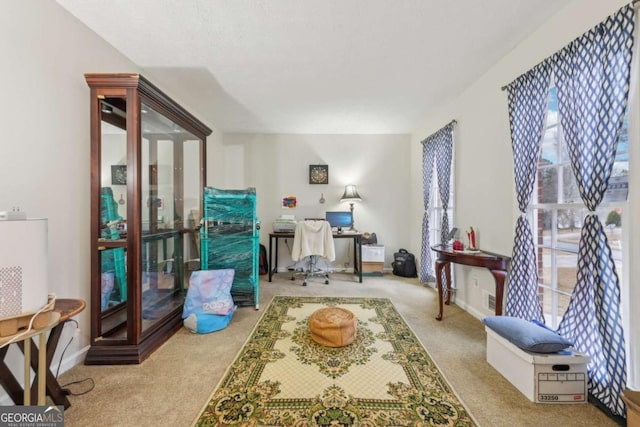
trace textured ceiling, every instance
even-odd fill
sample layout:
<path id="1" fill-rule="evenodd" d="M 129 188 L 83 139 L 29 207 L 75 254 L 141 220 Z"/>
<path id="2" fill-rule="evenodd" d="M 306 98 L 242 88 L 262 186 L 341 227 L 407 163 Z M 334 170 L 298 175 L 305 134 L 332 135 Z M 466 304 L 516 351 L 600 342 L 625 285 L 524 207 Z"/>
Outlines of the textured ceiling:
<path id="1" fill-rule="evenodd" d="M 410 133 L 431 109 L 460 92 L 570 0 L 395 0 L 108 0 L 56 0 L 66 9 L 149 74 L 155 84 L 202 99 L 197 109 L 223 132 L 306 133 Z"/>

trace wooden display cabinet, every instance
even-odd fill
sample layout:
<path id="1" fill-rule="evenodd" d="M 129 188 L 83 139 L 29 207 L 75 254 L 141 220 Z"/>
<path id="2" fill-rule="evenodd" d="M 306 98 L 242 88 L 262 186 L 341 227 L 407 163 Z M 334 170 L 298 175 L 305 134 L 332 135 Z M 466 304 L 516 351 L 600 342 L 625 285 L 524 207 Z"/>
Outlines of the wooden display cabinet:
<path id="1" fill-rule="evenodd" d="M 84 74 L 91 93 L 91 344 L 85 364 L 139 364 L 182 326 L 181 316 L 190 268 L 199 257 L 196 229 L 202 208 L 206 174 L 206 138 L 212 131 L 139 74 Z"/>

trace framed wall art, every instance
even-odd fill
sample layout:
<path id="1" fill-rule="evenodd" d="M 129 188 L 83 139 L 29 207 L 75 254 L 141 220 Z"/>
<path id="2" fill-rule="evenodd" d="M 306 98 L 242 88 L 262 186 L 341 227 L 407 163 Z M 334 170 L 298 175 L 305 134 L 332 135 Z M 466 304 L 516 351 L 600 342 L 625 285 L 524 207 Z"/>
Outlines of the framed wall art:
<path id="1" fill-rule="evenodd" d="M 111 165 L 111 185 L 127 185 L 127 165 Z"/>
<path id="2" fill-rule="evenodd" d="M 281 199 L 281 207 L 284 209 L 295 209 L 297 206 L 297 197 L 295 196 L 286 196 Z"/>
<path id="3" fill-rule="evenodd" d="M 309 184 L 329 184 L 329 172 L 328 165 L 309 165 Z"/>

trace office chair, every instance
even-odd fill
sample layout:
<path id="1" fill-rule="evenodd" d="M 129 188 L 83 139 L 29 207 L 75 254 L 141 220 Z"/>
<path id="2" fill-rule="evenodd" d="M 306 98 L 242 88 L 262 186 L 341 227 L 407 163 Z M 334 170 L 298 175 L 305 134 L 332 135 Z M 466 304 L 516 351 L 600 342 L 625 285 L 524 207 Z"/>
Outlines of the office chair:
<path id="1" fill-rule="evenodd" d="M 323 276 L 325 279 L 324 283 L 329 285 L 329 267 L 323 270 L 318 267 L 318 262 L 320 258 L 326 259 L 329 263 L 335 260 L 335 250 L 332 231 L 329 223 L 323 219 L 307 219 L 303 221 L 299 221 L 296 225 L 292 250 L 292 260 L 295 262 L 308 258 L 305 269 L 302 272 L 304 275 L 302 286 L 306 286 L 308 278 L 314 276 Z M 295 275 L 290 279 L 295 280 Z"/>

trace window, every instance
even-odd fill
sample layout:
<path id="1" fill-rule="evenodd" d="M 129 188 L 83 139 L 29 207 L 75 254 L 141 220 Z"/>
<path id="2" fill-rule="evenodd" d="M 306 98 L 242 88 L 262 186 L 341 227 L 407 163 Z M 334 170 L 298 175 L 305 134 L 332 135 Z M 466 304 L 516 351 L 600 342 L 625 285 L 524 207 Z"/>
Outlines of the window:
<path id="1" fill-rule="evenodd" d="M 429 211 L 430 231 L 429 242 L 431 246 L 439 244 L 442 242 L 442 230 L 443 206 L 440 198 L 438 176 L 436 168 L 434 168 L 434 173 L 431 186 L 430 195 Z M 449 199 L 447 210 L 447 213 L 449 221 L 449 230 L 453 228 L 454 202 L 454 169 L 455 161 L 452 153 L 451 176 Z"/>
<path id="2" fill-rule="evenodd" d="M 577 256 L 582 222 L 588 211 L 582 202 L 571 167 L 568 152 L 558 120 L 557 90 L 553 86 L 549 92 L 548 108 L 545 133 L 541 145 L 537 176 L 531 209 L 531 221 L 534 241 L 537 250 L 538 272 L 538 293 L 547 325 L 556 328 L 561 320 L 568 306 L 577 279 Z M 625 214 L 627 203 L 629 161 L 628 152 L 628 121 L 626 117 L 618 143 L 615 161 L 606 194 L 596 213 L 605 228 L 608 241 L 611 248 L 618 275 L 622 282 L 623 238 Z"/>

